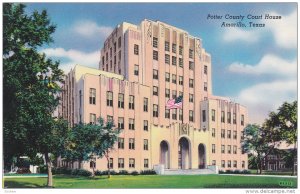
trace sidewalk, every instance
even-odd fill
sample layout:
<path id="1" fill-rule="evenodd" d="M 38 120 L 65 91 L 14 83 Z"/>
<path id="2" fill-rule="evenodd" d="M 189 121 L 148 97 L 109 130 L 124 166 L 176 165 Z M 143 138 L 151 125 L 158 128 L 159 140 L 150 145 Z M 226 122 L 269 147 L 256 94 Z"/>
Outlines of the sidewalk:
<path id="1" fill-rule="evenodd" d="M 245 176 L 260 177 L 272 177 L 287 178 L 297 178 L 297 176 L 292 176 L 284 175 L 286 176 L 282 175 L 264 175 L 250 174 L 218 174 L 220 175 L 224 175 L 239 176 Z"/>

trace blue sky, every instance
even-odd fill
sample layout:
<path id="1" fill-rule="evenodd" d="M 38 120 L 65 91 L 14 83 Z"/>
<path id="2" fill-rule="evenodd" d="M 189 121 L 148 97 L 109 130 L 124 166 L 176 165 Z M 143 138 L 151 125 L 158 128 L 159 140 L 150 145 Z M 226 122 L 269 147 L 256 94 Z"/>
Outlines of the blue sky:
<path id="1" fill-rule="evenodd" d="M 52 22 L 57 25 L 57 29 L 53 36 L 55 42 L 40 49 L 50 57 L 61 60 L 61 68 L 67 71 L 76 63 L 93 67 L 97 67 L 100 57 L 100 50 L 106 37 L 116 25 L 124 21 L 138 25 L 144 18 L 165 22 L 188 31 L 191 35 L 202 38 L 204 48 L 212 55 L 213 94 L 228 97 L 248 107 L 251 122 L 261 123 L 267 115 L 269 111 L 274 110 L 284 101 L 292 101 L 297 99 L 297 3 L 291 3 L 166 3 L 66 3 L 31 3 L 27 5 L 26 12 L 31 13 L 34 9 L 39 11 L 46 9 Z M 207 19 L 208 14 L 225 16 L 226 14 L 235 15 L 280 15 L 282 20 L 254 20 L 258 23 L 266 23 L 264 28 L 250 28 L 247 21 L 243 20 L 247 27 L 243 28 L 221 28 L 221 22 L 236 22 L 240 20 L 215 20 Z"/>

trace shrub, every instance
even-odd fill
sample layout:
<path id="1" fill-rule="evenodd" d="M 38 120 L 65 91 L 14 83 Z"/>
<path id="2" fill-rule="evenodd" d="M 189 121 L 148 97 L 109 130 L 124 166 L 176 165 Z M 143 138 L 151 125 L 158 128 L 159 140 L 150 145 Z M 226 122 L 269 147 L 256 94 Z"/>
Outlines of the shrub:
<path id="1" fill-rule="evenodd" d="M 71 170 L 71 175 L 75 176 L 79 175 L 79 169 L 75 169 Z"/>
<path id="2" fill-rule="evenodd" d="M 47 166 L 46 165 L 42 165 L 38 167 L 38 172 L 42 174 L 48 173 L 47 172 Z M 52 170 L 53 172 L 53 169 Z"/>
<path id="3" fill-rule="evenodd" d="M 112 175 L 116 175 L 117 174 L 116 171 L 112 170 L 110 170 L 110 174 Z M 104 171 L 103 170 L 102 175 L 108 175 L 108 171 L 106 171 L 108 170 Z"/>
<path id="4" fill-rule="evenodd" d="M 71 175 L 72 169 L 69 169 L 65 167 L 60 167 L 58 168 L 54 168 L 53 170 L 53 174 L 62 174 Z"/>
<path id="5" fill-rule="evenodd" d="M 236 170 L 233 171 L 234 174 L 241 174 L 241 171 L 236 169 Z"/>
<path id="6" fill-rule="evenodd" d="M 219 170 L 219 174 L 225 174 L 225 171 L 223 170 Z"/>
<path id="7" fill-rule="evenodd" d="M 157 173 L 153 170 L 143 170 L 139 173 L 142 175 L 153 175 Z"/>
<path id="8" fill-rule="evenodd" d="M 226 174 L 232 174 L 233 172 L 233 171 L 228 169 L 227 171 L 226 169 Z"/>
<path id="9" fill-rule="evenodd" d="M 77 169 L 77 175 L 79 176 L 83 176 L 88 177 L 92 175 L 92 172 L 91 172 L 87 170 L 81 169 Z"/>
<path id="10" fill-rule="evenodd" d="M 137 176 L 135 175 L 139 175 L 140 174 L 136 171 L 132 171 L 131 174 L 132 175 Z"/>
<path id="11" fill-rule="evenodd" d="M 101 176 L 102 174 L 102 172 L 98 170 L 95 171 L 95 176 Z"/>
<path id="12" fill-rule="evenodd" d="M 129 174 L 127 170 L 120 170 L 118 174 L 121 175 L 128 175 Z"/>
<path id="13" fill-rule="evenodd" d="M 242 170 L 241 173 L 244 174 L 250 174 L 250 171 L 248 170 Z"/>

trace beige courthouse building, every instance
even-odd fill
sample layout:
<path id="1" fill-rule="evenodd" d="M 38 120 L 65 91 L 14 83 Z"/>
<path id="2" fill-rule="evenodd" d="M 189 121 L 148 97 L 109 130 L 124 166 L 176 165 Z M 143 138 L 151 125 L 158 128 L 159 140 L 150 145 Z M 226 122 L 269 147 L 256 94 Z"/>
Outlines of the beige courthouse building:
<path id="1" fill-rule="evenodd" d="M 211 57 L 202 46 L 202 40 L 181 29 L 159 21 L 153 21 L 144 19 L 139 26 L 124 22 L 116 27 L 106 40 L 99 56 L 99 69 L 92 68 L 76 65 L 66 76 L 62 101 L 59 113 L 73 125 L 80 122 L 87 123 L 95 123 L 98 117 L 113 121 L 115 125 L 122 129 L 119 140 L 110 155 L 109 166 L 116 171 L 122 170 L 135 171 L 152 169 L 158 166 L 166 170 L 185 169 L 206 169 L 216 166 L 220 169 L 242 170 L 248 168 L 248 156 L 241 151 L 241 136 L 244 128 L 248 122 L 247 109 L 243 106 L 223 97 L 217 97 L 212 94 L 212 73 Z M 183 96 L 183 109 L 166 109 L 167 100 Z M 96 160 L 96 170 L 107 170 L 107 162 L 104 158 Z M 83 162 L 80 167 L 91 171 L 91 162 Z M 78 163 L 73 163 L 70 167 L 79 168 Z M 58 165 L 66 165 L 62 159 Z"/>

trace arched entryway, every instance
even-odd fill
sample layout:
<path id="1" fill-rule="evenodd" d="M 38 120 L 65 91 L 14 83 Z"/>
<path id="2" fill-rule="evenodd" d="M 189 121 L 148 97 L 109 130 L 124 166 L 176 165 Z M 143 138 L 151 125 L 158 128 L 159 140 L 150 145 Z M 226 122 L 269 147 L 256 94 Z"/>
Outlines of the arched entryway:
<path id="1" fill-rule="evenodd" d="M 206 154 L 205 145 L 201 143 L 200 145 L 199 143 L 198 150 L 198 167 L 199 169 L 203 169 L 206 168 Z"/>
<path id="2" fill-rule="evenodd" d="M 179 169 L 190 169 L 191 167 L 191 159 L 190 148 L 190 144 L 188 139 L 184 137 L 181 137 L 179 141 L 178 156 L 178 165 Z"/>
<path id="3" fill-rule="evenodd" d="M 163 164 L 166 169 L 170 168 L 170 153 L 169 146 L 167 142 L 163 140 L 162 142 L 161 140 L 160 147 L 160 164 Z"/>

